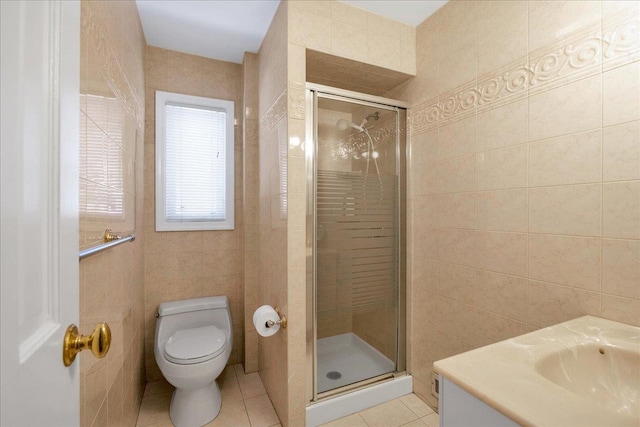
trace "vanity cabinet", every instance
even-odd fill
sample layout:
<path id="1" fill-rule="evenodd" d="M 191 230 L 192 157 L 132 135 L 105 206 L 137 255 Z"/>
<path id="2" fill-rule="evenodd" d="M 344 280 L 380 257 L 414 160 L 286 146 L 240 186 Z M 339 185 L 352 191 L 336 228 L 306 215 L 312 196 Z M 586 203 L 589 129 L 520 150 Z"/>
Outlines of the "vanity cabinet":
<path id="1" fill-rule="evenodd" d="M 447 379 L 440 374 L 439 399 L 439 411 L 440 427 L 517 427 L 518 424 Z"/>

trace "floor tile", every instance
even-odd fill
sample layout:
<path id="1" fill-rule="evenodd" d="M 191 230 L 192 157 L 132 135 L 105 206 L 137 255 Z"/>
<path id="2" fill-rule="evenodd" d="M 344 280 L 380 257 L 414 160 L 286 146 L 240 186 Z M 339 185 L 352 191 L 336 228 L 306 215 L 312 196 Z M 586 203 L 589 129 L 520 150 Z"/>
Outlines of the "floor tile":
<path id="1" fill-rule="evenodd" d="M 430 427 L 439 427 L 439 416 L 436 412 L 420 419 L 423 421 Z"/>
<path id="2" fill-rule="evenodd" d="M 155 381 L 147 383 L 144 390 L 144 396 L 149 396 L 153 395 L 162 394 L 173 393 L 174 387 L 169 383 L 165 380 L 158 380 L 160 381 Z"/>
<path id="3" fill-rule="evenodd" d="M 242 400 L 228 401 L 223 400 L 220 412 L 216 418 L 210 423 L 205 426 L 209 427 L 251 427 L 244 403 Z"/>
<path id="4" fill-rule="evenodd" d="M 220 388 L 221 392 L 222 401 L 233 400 L 243 400 L 243 398 L 238 381 L 232 369 L 230 374 L 222 375 L 216 380 Z"/>
<path id="5" fill-rule="evenodd" d="M 266 393 L 266 391 L 258 373 L 252 373 L 250 374 L 242 375 L 238 375 L 238 381 L 244 400 L 252 397 L 261 395 Z"/>
<path id="6" fill-rule="evenodd" d="M 427 424 L 421 419 L 417 419 L 401 426 L 402 427 L 427 427 Z"/>
<path id="7" fill-rule="evenodd" d="M 326 424 L 319 427 L 367 427 L 367 425 L 359 414 L 354 414 L 344 417 Z"/>
<path id="8" fill-rule="evenodd" d="M 234 372 L 235 372 L 237 376 L 243 375 L 245 374 L 243 365 L 241 364 L 235 364 L 237 365 L 233 365 Z"/>
<path id="9" fill-rule="evenodd" d="M 282 427 L 275 411 L 267 395 L 258 373 L 245 375 L 241 364 L 226 367 L 217 380 L 221 390 L 222 402 L 220 413 L 207 427 Z M 137 427 L 173 427 L 169 415 L 169 406 L 174 387 L 164 380 L 148 383 L 146 387 L 137 422 Z M 244 388 L 241 390 L 241 381 Z"/>
<path id="10" fill-rule="evenodd" d="M 398 427 L 411 421 L 418 419 L 418 416 L 414 413 L 398 399 L 397 399 L 379 405 L 361 412 L 359 413 L 369 427 Z"/>
<path id="11" fill-rule="evenodd" d="M 143 398 L 140 409 L 136 426 L 146 426 L 163 422 L 170 422 L 169 413 L 169 409 L 172 393 L 165 393 L 163 394 L 159 394 L 147 396 Z"/>
<path id="12" fill-rule="evenodd" d="M 165 421 L 164 421 L 156 423 L 145 425 L 145 427 L 174 427 L 173 423 L 169 420 Z"/>
<path id="13" fill-rule="evenodd" d="M 417 396 L 414 393 L 403 396 L 398 399 L 419 417 L 423 417 L 434 412 L 428 405 Z"/>
<path id="14" fill-rule="evenodd" d="M 246 409 L 251 423 L 251 427 L 269 427 L 278 424 L 280 421 L 267 394 L 262 394 L 245 400 Z"/>

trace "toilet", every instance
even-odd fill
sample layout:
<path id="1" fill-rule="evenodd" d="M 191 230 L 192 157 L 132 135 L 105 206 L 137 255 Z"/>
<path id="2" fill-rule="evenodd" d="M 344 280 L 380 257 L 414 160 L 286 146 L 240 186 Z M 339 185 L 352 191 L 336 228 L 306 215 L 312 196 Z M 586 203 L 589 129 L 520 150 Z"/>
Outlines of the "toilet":
<path id="1" fill-rule="evenodd" d="M 196 427 L 206 425 L 218 415 L 221 405 L 221 392 L 215 380 L 222 372 L 229 358 L 232 348 L 232 322 L 227 296 L 210 297 L 160 303 L 157 315 L 154 353 L 156 361 L 165 379 L 175 387 L 170 406 L 170 418 L 175 427 Z"/>

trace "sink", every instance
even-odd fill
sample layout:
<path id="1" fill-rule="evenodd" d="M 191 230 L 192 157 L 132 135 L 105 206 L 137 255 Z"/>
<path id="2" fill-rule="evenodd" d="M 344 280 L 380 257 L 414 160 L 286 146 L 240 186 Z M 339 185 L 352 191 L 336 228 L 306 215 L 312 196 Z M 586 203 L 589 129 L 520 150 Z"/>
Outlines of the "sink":
<path id="1" fill-rule="evenodd" d="M 596 427 L 640 427 L 640 327 L 628 325 L 592 316 L 585 316 L 434 362 L 434 370 L 461 389 L 521 426 Z"/>
<path id="2" fill-rule="evenodd" d="M 611 345 L 592 343 L 580 345 L 574 345 L 542 357 L 535 366 L 536 371 L 543 377 L 555 384 L 596 404 L 601 405 L 614 412 L 640 418 L 640 348 L 635 351 Z"/>

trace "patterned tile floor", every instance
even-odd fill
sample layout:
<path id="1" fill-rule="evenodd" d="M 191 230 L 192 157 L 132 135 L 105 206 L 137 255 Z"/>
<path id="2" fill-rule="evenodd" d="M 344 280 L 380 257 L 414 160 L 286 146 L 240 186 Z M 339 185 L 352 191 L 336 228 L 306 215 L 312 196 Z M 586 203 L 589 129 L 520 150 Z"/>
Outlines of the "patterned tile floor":
<path id="1" fill-rule="evenodd" d="M 260 378 L 257 373 L 244 374 L 242 365 L 227 367 L 218 379 L 222 395 L 222 405 L 220 414 L 206 427 L 280 427 L 280 422 Z M 411 394 L 323 425 L 326 427 L 438 427 L 438 415 L 417 396 Z M 147 383 L 137 422 L 137 427 L 173 427 L 168 414 L 173 387 L 165 381 Z"/>

